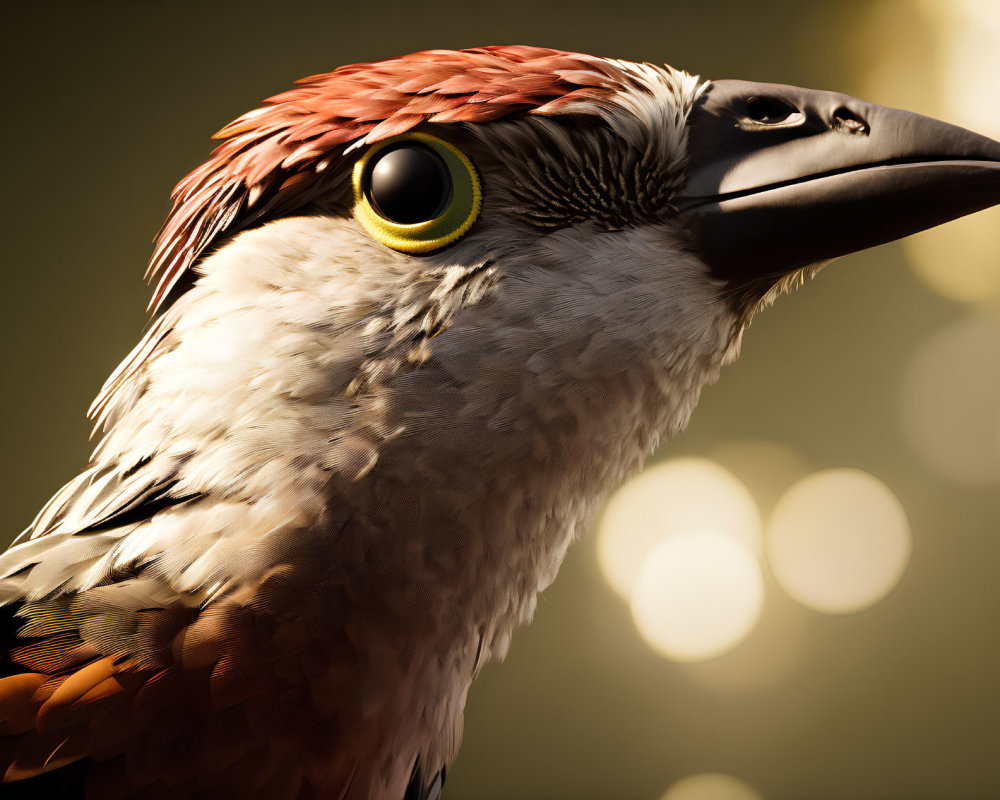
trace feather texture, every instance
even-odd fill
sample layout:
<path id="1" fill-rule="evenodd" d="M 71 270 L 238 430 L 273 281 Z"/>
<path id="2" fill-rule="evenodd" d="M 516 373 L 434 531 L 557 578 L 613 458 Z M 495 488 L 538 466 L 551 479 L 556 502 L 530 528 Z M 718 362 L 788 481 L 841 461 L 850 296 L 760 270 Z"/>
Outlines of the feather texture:
<path id="1" fill-rule="evenodd" d="M 533 48 L 491 48 L 471 51 L 433 51 L 315 76 L 227 127 L 212 158 L 182 182 L 153 258 L 160 312 L 149 333 L 108 382 L 93 409 L 104 434 L 86 471 L 59 491 L 0 563 L 0 598 L 17 617 L 0 691 L 0 774 L 23 785 L 63 785 L 97 798 L 372 800 L 436 800 L 460 742 L 465 694 L 482 663 L 505 655 L 515 626 L 527 621 L 567 550 L 609 489 L 637 470 L 661 438 L 683 428 L 699 394 L 733 351 L 733 318 L 719 285 L 683 246 L 669 204 L 684 171 L 685 119 L 703 84 L 672 70 Z M 448 249 L 419 258 L 389 250 L 370 238 L 350 214 L 348 172 L 359 146 L 418 124 L 442 131 L 477 165 L 484 189 L 482 214 L 471 230 Z"/>
<path id="2" fill-rule="evenodd" d="M 436 123 L 483 122 L 544 107 L 544 114 L 556 114 L 564 105 L 606 101 L 615 91 L 639 84 L 632 75 L 614 62 L 590 56 L 545 49 L 513 46 L 460 51 L 431 50 L 377 63 L 353 65 L 299 80 L 297 88 L 266 100 L 264 106 L 239 118 L 215 135 L 224 141 L 206 164 L 186 177 L 174 191 L 174 208 L 161 233 L 150 266 L 150 274 L 160 276 L 152 301 L 154 307 L 161 304 L 185 270 L 222 231 L 231 230 L 238 216 L 241 228 L 268 213 L 285 214 L 291 206 L 303 206 L 322 188 L 313 184 L 290 196 L 288 178 L 296 172 L 313 171 L 323 157 L 337 148 L 353 148 L 399 134 L 428 119 Z"/>
<path id="3" fill-rule="evenodd" d="M 356 64 L 299 80 L 297 88 L 265 100 L 263 106 L 244 115 L 214 135 L 223 141 L 207 162 L 184 178 L 173 191 L 173 208 L 158 236 L 146 276 L 158 280 L 149 306 L 158 310 L 182 287 L 192 265 L 225 235 L 301 209 L 329 194 L 343 181 L 351 150 L 406 131 L 426 121 L 437 124 L 483 123 L 520 114 L 551 115 L 579 114 L 621 117 L 620 110 L 647 116 L 649 108 L 664 109 L 661 94 L 669 87 L 671 113 L 676 113 L 670 145 L 678 153 L 686 111 L 702 88 L 700 81 L 673 70 L 536 47 L 507 46 L 458 51 L 434 50 L 369 64 Z M 90 412 L 99 419 L 110 398 L 157 345 L 169 323 L 160 319 L 102 389 Z M 337 161 L 341 169 L 329 169 Z"/>

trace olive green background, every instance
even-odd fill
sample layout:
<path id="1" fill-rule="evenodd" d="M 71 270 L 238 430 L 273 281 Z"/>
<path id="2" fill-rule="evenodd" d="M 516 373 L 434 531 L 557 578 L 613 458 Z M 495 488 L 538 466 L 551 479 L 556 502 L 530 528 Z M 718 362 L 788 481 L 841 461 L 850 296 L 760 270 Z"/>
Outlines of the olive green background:
<path id="1" fill-rule="evenodd" d="M 793 447 L 812 469 L 855 465 L 891 484 L 911 517 L 915 553 L 902 583 L 887 599 L 859 615 L 823 616 L 795 605 L 770 581 L 762 622 L 736 651 L 704 664 L 674 664 L 654 654 L 640 639 L 623 604 L 599 576 L 592 539 L 574 547 L 555 585 L 543 595 L 535 623 L 518 634 L 506 664 L 488 667 L 469 695 L 464 749 L 449 778 L 448 800 L 500 798 L 656 800 L 675 779 L 696 772 L 729 772 L 768 798 L 1000 798 L 1000 580 L 1000 498 L 994 488 L 971 489 L 940 479 L 918 463 L 899 432 L 897 395 L 902 364 L 915 340 L 966 311 L 933 295 L 913 278 L 898 244 L 846 258 L 757 320 L 745 338 L 743 356 L 705 396 L 689 430 L 661 455 L 707 454 L 731 439 L 770 439 Z M 1 542 L 23 528 L 50 494 L 85 464 L 90 447 L 84 411 L 106 376 L 140 336 L 149 292 L 141 277 L 172 186 L 208 154 L 210 133 L 300 76 L 420 49 L 507 43 L 536 44 L 637 60 L 665 61 L 708 77 L 738 77 L 860 92 L 864 72 L 884 57 L 877 40 L 860 46 L 856 34 L 868 2 L 516 2 L 5 3 L 0 137 L 3 169 L 3 493 Z M 739 681 L 743 662 L 781 657 L 793 648 L 799 655 L 777 681 Z"/>

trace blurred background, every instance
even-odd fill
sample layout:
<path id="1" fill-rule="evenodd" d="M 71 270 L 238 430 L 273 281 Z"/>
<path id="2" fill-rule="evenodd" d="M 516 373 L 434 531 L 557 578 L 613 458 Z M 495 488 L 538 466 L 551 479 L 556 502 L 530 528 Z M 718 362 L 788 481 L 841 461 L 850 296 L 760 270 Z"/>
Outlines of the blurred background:
<path id="1" fill-rule="evenodd" d="M 648 471 L 612 499 L 593 533 L 572 549 L 558 581 L 543 595 L 534 624 L 518 633 L 506 664 L 488 666 L 470 694 L 463 752 L 448 779 L 447 800 L 518 798 L 597 800 L 762 800 L 774 798 L 1000 798 L 1000 535 L 1000 211 L 994 209 L 897 243 L 845 258 L 756 320 L 744 339 L 743 356 L 704 397 L 688 431 L 663 449 Z M 977 0 L 589 2 L 585 0 L 397 3 L 244 2 L 238 3 L 5 3 L 2 83 L 3 225 L 4 488 L 0 541 L 14 537 L 55 489 L 85 465 L 90 446 L 84 411 L 103 381 L 143 330 L 148 289 L 140 279 L 173 185 L 210 152 L 209 134 L 297 77 L 420 49 L 519 42 L 671 64 L 711 78 L 734 77 L 844 91 L 882 104 L 905 107 L 1000 137 L 1000 1 Z"/>

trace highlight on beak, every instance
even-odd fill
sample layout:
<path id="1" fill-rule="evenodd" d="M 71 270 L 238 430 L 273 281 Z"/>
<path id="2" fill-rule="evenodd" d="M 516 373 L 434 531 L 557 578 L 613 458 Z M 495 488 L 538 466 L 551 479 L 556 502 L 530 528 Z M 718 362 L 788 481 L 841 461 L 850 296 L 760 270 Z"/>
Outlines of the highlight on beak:
<path id="1" fill-rule="evenodd" d="M 688 182 L 675 202 L 693 237 L 692 245 L 718 276 L 738 283 L 779 278 L 795 270 L 902 237 L 1000 203 L 1000 143 L 979 134 L 914 113 L 867 103 L 846 95 L 774 84 L 726 80 L 714 82 L 690 116 Z"/>

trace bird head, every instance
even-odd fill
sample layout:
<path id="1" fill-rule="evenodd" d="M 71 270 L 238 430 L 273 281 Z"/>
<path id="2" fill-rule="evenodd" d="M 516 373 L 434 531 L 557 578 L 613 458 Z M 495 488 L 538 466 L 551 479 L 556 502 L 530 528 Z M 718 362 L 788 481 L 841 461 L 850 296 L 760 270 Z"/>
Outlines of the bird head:
<path id="1" fill-rule="evenodd" d="M 323 496 L 357 494 L 356 484 L 376 469 L 385 493 L 421 508 L 433 493 L 448 496 L 440 506 L 479 514 L 485 497 L 532 498 L 536 518 L 585 520 L 605 491 L 639 468 L 659 441 L 684 427 L 701 391 L 738 352 L 741 333 L 756 310 L 800 277 L 834 258 L 1000 202 L 1000 144 L 954 126 L 829 92 L 739 81 L 705 81 L 675 69 L 531 47 L 491 47 L 464 51 L 429 51 L 309 77 L 219 131 L 222 142 L 208 161 L 180 182 L 151 263 L 157 321 L 99 396 L 94 409 L 108 430 L 101 452 L 126 466 L 168 456 L 179 489 L 256 499 L 279 483 L 324 485 Z"/>
<path id="2" fill-rule="evenodd" d="M 186 177 L 174 191 L 175 206 L 159 237 L 148 274 L 159 276 L 151 305 L 159 310 L 188 288 L 209 255 L 238 233 L 283 218 L 322 214 L 345 219 L 365 257 L 410 263 L 418 273 L 446 265 L 489 264 L 505 277 L 514 277 L 514 260 L 535 266 L 560 261 L 566 286 L 589 279 L 580 263 L 601 260 L 603 279 L 645 281 L 651 296 L 665 287 L 660 283 L 690 254 L 691 264 L 738 313 L 735 335 L 772 290 L 789 285 L 788 277 L 846 254 L 916 232 L 999 201 L 1000 144 L 966 130 L 904 111 L 876 106 L 838 93 L 735 80 L 705 81 L 671 68 L 531 47 L 491 47 L 465 51 L 429 51 L 376 63 L 353 65 L 301 80 L 297 88 L 272 98 L 215 134 L 224 141 L 209 161 Z M 663 239 L 648 265 L 638 266 L 636 248 Z"/>

